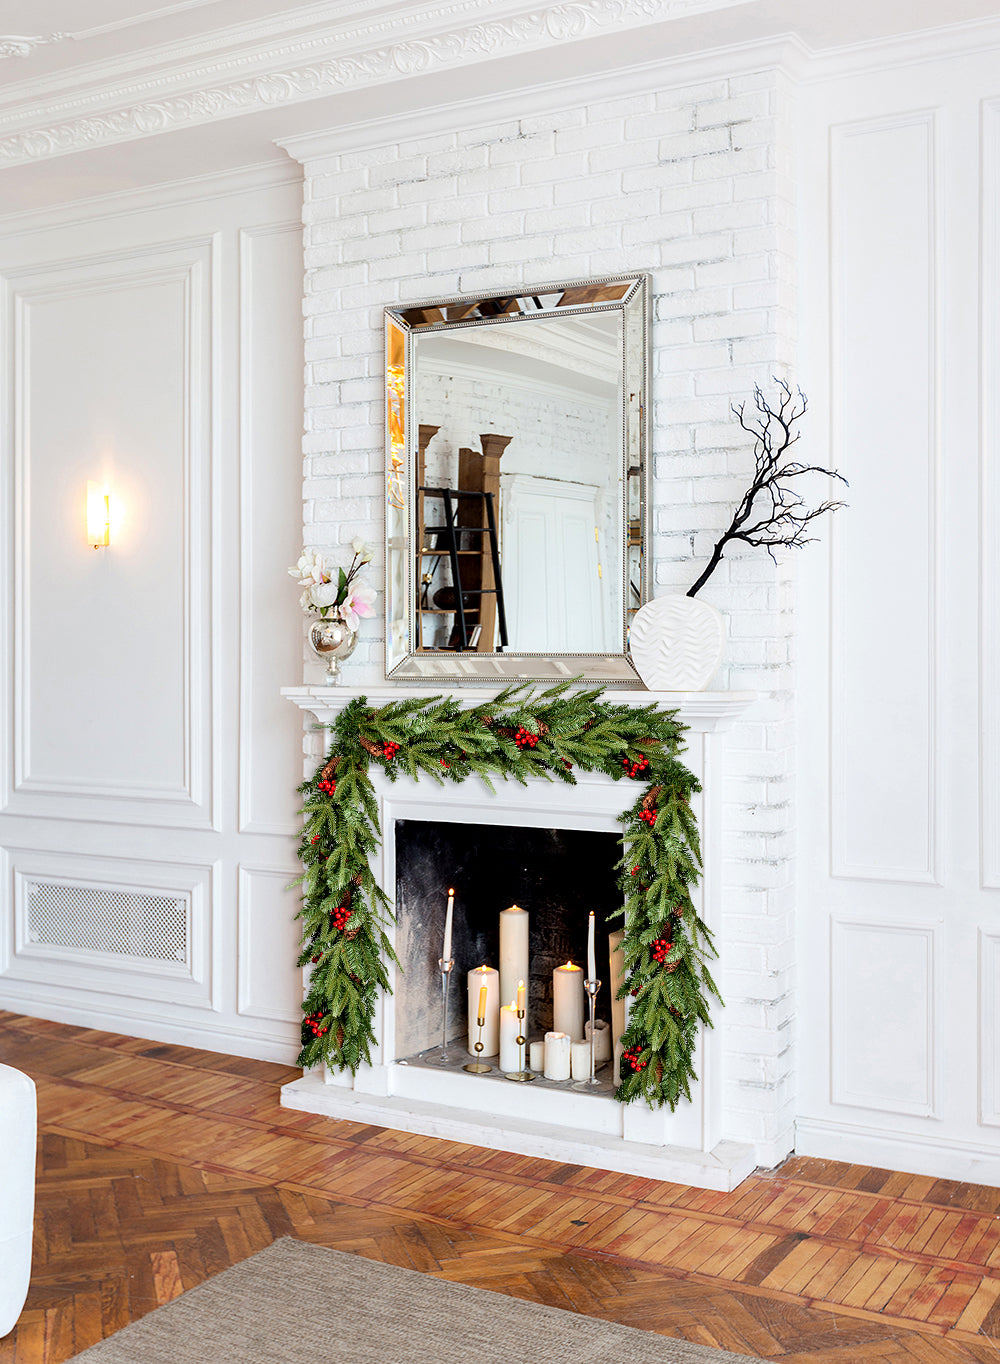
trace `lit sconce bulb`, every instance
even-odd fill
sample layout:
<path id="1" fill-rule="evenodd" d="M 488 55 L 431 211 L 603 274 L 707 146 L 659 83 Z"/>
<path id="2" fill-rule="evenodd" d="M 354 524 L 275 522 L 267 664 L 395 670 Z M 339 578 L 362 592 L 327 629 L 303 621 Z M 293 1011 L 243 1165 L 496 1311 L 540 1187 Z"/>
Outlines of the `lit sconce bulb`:
<path id="1" fill-rule="evenodd" d="M 90 480 L 87 485 L 87 541 L 95 548 L 110 545 L 110 493 L 108 488 Z"/>

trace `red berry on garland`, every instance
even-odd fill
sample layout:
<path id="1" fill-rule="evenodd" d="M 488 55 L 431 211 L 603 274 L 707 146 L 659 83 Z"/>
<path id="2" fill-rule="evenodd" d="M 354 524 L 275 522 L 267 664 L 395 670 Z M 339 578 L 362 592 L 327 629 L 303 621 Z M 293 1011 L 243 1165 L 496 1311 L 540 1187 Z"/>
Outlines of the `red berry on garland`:
<path id="1" fill-rule="evenodd" d="M 385 741 L 382 746 L 382 756 L 388 761 L 392 761 L 400 750 L 400 745 L 392 741 Z"/>
<path id="2" fill-rule="evenodd" d="M 660 938 L 651 944 L 651 950 L 654 958 L 658 964 L 663 964 L 669 954 L 673 949 L 673 943 L 665 938 Z"/>
<path id="3" fill-rule="evenodd" d="M 631 869 L 631 875 L 635 876 L 639 873 L 640 869 L 638 864 Z"/>
<path id="4" fill-rule="evenodd" d="M 322 780 L 318 782 L 318 789 L 323 792 L 329 795 L 333 795 L 336 790 L 336 782 L 329 780 Z"/>
<path id="5" fill-rule="evenodd" d="M 449 769 L 451 765 L 442 758 L 439 760 L 441 765 L 444 769 Z"/>
<path id="6" fill-rule="evenodd" d="M 320 836 L 318 834 L 311 836 L 310 843 L 315 844 L 320 841 Z"/>
<path id="7" fill-rule="evenodd" d="M 657 818 L 657 810 L 644 810 L 640 812 L 639 818 L 644 822 L 651 827 L 655 825 Z"/>

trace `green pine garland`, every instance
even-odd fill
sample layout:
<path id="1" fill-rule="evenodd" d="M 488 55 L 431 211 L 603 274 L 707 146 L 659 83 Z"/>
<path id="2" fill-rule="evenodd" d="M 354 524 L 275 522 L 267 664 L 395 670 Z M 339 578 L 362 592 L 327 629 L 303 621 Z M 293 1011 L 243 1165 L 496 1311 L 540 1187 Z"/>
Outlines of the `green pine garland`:
<path id="1" fill-rule="evenodd" d="M 401 775 L 459 782 L 476 774 L 493 790 L 491 778 L 555 777 L 574 784 L 574 768 L 642 782 L 644 788 L 620 818 L 623 826 L 619 884 L 623 894 L 625 983 L 620 994 L 633 996 L 616 1098 L 624 1104 L 642 1098 L 653 1108 L 689 1096 L 699 1021 L 710 1026 L 709 995 L 722 1002 L 706 963 L 715 953 L 710 932 L 695 910 L 690 891 L 701 871 L 699 837 L 689 800 L 700 784 L 677 757 L 683 728 L 673 712 L 599 701 L 600 690 L 571 691 L 567 682 L 540 693 L 529 686 L 512 687 L 469 709 L 450 697 L 399 699 L 374 708 L 362 697 L 351 701 L 331 726 L 334 737 L 326 763 L 302 786 L 304 827 L 300 845 L 303 937 L 299 966 L 312 965 L 298 1064 L 356 1070 L 370 1059 L 377 992 L 390 990 L 386 963 L 397 960 L 385 929 L 393 917 L 391 903 L 371 872 L 371 859 L 380 846 L 378 807 L 369 771 L 373 763 L 393 782 Z"/>

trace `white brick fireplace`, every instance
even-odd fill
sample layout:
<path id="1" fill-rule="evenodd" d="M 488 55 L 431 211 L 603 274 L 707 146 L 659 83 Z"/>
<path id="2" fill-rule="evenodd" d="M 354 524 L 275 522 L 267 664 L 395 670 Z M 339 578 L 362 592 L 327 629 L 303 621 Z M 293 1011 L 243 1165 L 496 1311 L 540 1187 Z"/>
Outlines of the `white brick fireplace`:
<path id="1" fill-rule="evenodd" d="M 739 1060 L 732 1047 L 736 1033 L 721 1026 L 702 1033 L 695 1060 L 699 1080 L 674 1113 L 544 1084 L 523 1085 L 502 1079 L 409 1065 L 397 1050 L 393 995 L 382 995 L 377 1002 L 373 1060 L 356 1074 L 313 1071 L 282 1088 L 282 1104 L 306 1111 L 569 1162 L 724 1190 L 734 1188 L 759 1162 L 754 1143 L 726 1139 L 739 1118 L 727 1109 L 732 1088 L 726 1085 L 727 1072 Z M 634 793 L 598 774 L 579 773 L 576 786 L 533 779 L 526 789 L 515 783 L 498 783 L 495 794 L 474 778 L 459 785 L 402 780 L 392 783 L 373 770 L 384 842 L 375 869 L 381 887 L 393 901 L 397 887 L 393 832 L 396 819 L 620 832 L 618 817 Z M 647 705 L 651 698 L 676 709 L 689 730 L 684 758 L 705 788 L 693 803 L 702 838 L 704 876 L 694 895 L 699 912 L 722 944 L 720 965 L 725 969 L 727 949 L 723 942 L 721 875 L 723 858 L 721 782 L 726 732 L 755 701 L 753 693 L 662 694 L 615 692 L 617 702 Z M 286 688 L 284 694 L 313 720 L 329 724 L 356 693 L 352 688 Z M 382 687 L 364 691 L 374 705 L 398 694 Z M 464 990 L 464 974 L 456 972 L 452 991 Z M 471 704 L 492 694 L 465 692 Z"/>
<path id="2" fill-rule="evenodd" d="M 344 546 L 357 534 L 381 541 L 383 482 L 383 308 L 400 302 L 631 270 L 649 270 L 652 282 L 652 554 L 656 592 L 683 590 L 693 581 L 743 485 L 750 452 L 730 409 L 787 367 L 791 352 L 794 306 L 789 84 L 779 71 L 765 70 L 680 87 L 648 74 L 617 93 L 605 82 L 591 102 L 524 117 L 511 97 L 463 127 L 455 111 L 438 110 L 421 121 L 431 132 L 416 137 L 404 119 L 286 142 L 305 168 L 306 351 L 305 544 L 320 549 Z M 716 1075 L 725 1137 L 752 1146 L 757 1164 L 774 1164 L 793 1147 L 790 1031 L 792 951 L 792 586 L 789 567 L 758 553 L 726 562 L 702 594 L 729 616 L 727 663 L 715 686 L 753 691 L 759 698 L 728 734 L 726 773 L 712 789 L 720 817 L 715 876 L 723 959 L 721 984 L 728 1006 L 719 1027 L 728 1062 Z M 383 686 L 381 629 L 369 622 L 346 679 L 354 687 Z"/>

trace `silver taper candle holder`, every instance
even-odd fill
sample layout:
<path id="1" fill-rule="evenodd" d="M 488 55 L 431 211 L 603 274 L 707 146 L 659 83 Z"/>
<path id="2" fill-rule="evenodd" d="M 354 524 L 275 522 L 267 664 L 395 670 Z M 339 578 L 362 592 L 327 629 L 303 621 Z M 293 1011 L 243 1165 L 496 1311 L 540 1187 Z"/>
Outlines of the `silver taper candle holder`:
<path id="1" fill-rule="evenodd" d="M 584 985 L 588 998 L 590 1037 L 590 1053 L 589 1078 L 578 1083 L 580 1088 L 595 1085 L 601 1083 L 596 1079 L 595 1050 L 596 1037 L 595 1016 L 596 997 L 601 987 L 601 980 L 585 980 Z"/>
<path id="2" fill-rule="evenodd" d="M 440 1061 L 446 1063 L 449 1059 L 447 1049 L 448 990 L 450 979 L 450 974 L 454 965 L 454 958 L 446 959 L 442 958 L 437 960 L 441 975 L 442 993 L 442 1036 Z"/>
<path id="3" fill-rule="evenodd" d="M 478 1035 L 474 1048 L 476 1055 L 475 1061 L 467 1063 L 462 1067 L 465 1071 L 477 1074 L 483 1074 L 491 1071 L 492 1067 L 482 1061 L 482 1054 L 484 1047 L 482 1040 L 482 1035 L 486 1017 L 477 1017 Z"/>
<path id="4" fill-rule="evenodd" d="M 505 1073 L 505 1078 L 512 1081 L 521 1082 L 527 1082 L 532 1081 L 536 1078 L 534 1073 L 524 1067 L 524 1048 L 527 1040 L 524 1031 L 525 1010 L 517 1010 L 516 1014 L 519 1021 L 519 1034 L 516 1040 L 519 1051 L 519 1068 L 517 1072 L 511 1073 Z"/>

